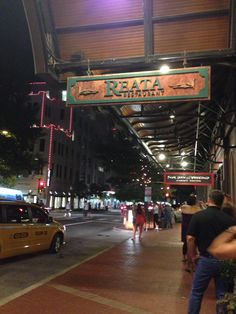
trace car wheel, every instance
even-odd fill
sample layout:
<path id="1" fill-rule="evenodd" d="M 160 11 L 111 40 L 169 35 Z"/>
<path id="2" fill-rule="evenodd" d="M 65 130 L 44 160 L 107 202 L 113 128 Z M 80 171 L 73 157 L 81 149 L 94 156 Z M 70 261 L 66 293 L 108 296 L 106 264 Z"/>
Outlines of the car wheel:
<path id="1" fill-rule="evenodd" d="M 60 234 L 59 233 L 55 234 L 55 235 L 52 241 L 50 248 L 50 252 L 53 253 L 58 253 L 62 245 L 62 238 Z"/>

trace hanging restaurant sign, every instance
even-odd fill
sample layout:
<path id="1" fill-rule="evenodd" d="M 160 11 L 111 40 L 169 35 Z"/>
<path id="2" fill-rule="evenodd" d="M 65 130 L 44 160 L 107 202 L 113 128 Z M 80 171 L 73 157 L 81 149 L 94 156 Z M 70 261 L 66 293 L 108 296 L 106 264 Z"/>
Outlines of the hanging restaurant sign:
<path id="1" fill-rule="evenodd" d="M 204 173 L 178 172 L 171 172 L 167 173 L 168 172 L 164 173 L 164 184 L 181 185 L 186 185 L 203 186 L 214 185 L 214 174 L 212 173 L 208 173 L 202 172 Z"/>
<path id="2" fill-rule="evenodd" d="M 179 101 L 200 100 L 210 100 L 210 67 L 196 67 L 194 68 L 184 68 L 171 70 L 164 74 L 159 71 L 140 72 L 136 72 L 116 74 L 110 74 L 98 76 L 68 77 L 67 85 L 67 105 L 116 105 L 140 103 Z"/>

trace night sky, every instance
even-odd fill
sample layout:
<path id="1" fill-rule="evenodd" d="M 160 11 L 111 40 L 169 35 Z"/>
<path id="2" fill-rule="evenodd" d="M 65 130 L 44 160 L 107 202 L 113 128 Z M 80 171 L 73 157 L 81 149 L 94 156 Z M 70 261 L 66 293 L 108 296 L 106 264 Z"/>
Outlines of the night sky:
<path id="1" fill-rule="evenodd" d="M 34 77 L 34 69 L 33 60 L 29 35 L 27 26 L 27 22 L 24 13 L 23 4 L 22 6 L 21 0 L 0 0 L 0 39 L 1 43 L 0 50 L 0 83 L 13 80 L 20 81 L 21 83 L 31 81 Z"/>

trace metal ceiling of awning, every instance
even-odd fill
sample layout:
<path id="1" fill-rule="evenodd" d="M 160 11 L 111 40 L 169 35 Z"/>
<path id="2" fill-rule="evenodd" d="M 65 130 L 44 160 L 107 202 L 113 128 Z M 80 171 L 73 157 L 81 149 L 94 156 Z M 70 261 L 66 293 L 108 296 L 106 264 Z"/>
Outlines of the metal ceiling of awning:
<path id="1" fill-rule="evenodd" d="M 211 66 L 212 70 L 211 87 L 211 100 L 202 102 L 198 101 L 142 104 L 114 106 L 114 111 L 146 150 L 147 154 L 164 170 L 171 171 L 209 171 L 210 163 L 213 168 L 218 162 L 213 147 L 216 143 L 219 148 L 222 144 L 221 127 L 225 126 L 230 119 L 230 109 L 226 88 L 227 83 L 230 79 L 231 72 L 236 70 L 235 35 L 236 31 L 235 14 L 236 10 L 234 1 L 226 0 L 220 2 L 214 1 L 206 6 L 205 0 L 193 1 L 151 0 L 115 2 L 84 0 L 73 1 L 39 0 L 22 0 L 24 5 L 30 31 L 34 56 L 36 73 L 43 77 L 65 84 L 66 78 L 71 76 L 144 71 L 158 69 L 163 62 L 168 62 L 172 68 L 207 66 Z M 165 153 L 166 158 L 162 163 L 159 159 L 160 153 Z M 180 165 L 182 161 L 188 162 L 184 167 Z M 189 46 L 186 53 L 185 46 Z"/>
<path id="2" fill-rule="evenodd" d="M 213 135 L 214 131 L 222 117 L 224 109 L 217 105 L 214 101 L 204 102 L 185 102 L 130 105 L 121 106 L 120 108 L 115 108 L 121 119 L 126 121 L 126 123 L 131 129 L 147 150 L 149 154 L 160 166 L 162 170 L 171 171 L 207 171 L 210 164 L 216 162 L 215 157 L 211 155 L 211 151 L 212 143 L 217 140 Z M 161 153 L 167 157 L 162 161 L 160 159 Z"/>

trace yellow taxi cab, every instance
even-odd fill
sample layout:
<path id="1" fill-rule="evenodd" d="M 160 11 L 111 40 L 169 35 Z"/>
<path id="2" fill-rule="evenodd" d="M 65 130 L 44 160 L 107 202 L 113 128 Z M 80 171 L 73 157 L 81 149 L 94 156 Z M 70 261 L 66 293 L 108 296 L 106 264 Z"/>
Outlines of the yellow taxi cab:
<path id="1" fill-rule="evenodd" d="M 52 253 L 57 253 L 60 249 L 64 242 L 64 235 L 65 227 L 58 222 L 54 221 L 47 213 L 38 206 L 34 204 L 27 203 L 23 201 L 0 201 L 0 259 L 3 258 L 46 250 L 50 251 Z"/>

